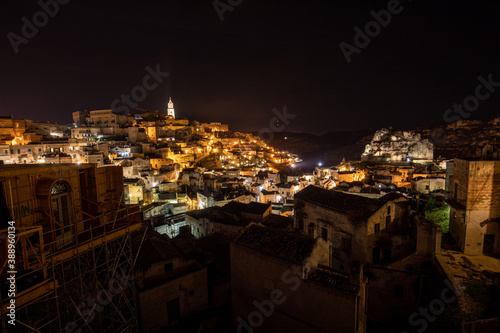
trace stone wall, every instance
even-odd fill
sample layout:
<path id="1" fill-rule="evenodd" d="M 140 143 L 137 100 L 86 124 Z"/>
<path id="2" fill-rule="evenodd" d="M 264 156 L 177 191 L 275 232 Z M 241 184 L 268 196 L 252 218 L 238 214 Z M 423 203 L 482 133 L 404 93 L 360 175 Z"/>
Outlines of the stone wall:
<path id="1" fill-rule="evenodd" d="M 258 314 L 263 317 L 261 325 L 254 326 L 254 332 L 310 332 L 314 333 L 325 332 L 365 332 L 365 325 L 364 308 L 366 300 L 365 282 L 358 293 L 353 294 L 309 280 L 304 280 L 296 274 L 297 266 L 270 256 L 266 256 L 254 250 L 232 243 L 231 248 L 231 272 L 233 317 L 238 325 L 238 317 L 247 319 L 252 325 L 258 321 Z M 269 304 L 270 294 L 274 290 L 280 290 L 280 304 L 274 304 L 271 312 L 268 305 L 264 306 L 265 310 L 273 314 L 259 312 L 255 304 Z M 247 332 L 243 329 L 238 332 Z M 360 316 L 356 316 L 357 310 Z"/>

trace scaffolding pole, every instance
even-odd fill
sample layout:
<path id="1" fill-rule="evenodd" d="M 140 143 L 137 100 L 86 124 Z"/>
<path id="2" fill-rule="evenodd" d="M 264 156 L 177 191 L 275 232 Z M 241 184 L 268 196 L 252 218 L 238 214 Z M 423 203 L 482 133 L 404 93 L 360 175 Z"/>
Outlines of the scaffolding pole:
<path id="1" fill-rule="evenodd" d="M 133 273 L 136 257 L 133 251 L 130 232 L 141 227 L 140 221 L 131 226 L 131 213 L 117 209 L 117 212 L 108 223 L 101 225 L 101 233 L 96 235 L 92 222 L 98 219 L 105 222 L 108 213 L 78 223 L 90 223 L 90 230 L 85 230 L 89 235 L 88 240 L 81 243 L 77 232 L 73 245 L 57 252 L 45 255 L 44 248 L 34 252 L 35 256 L 43 256 L 42 265 L 38 259 L 33 261 L 33 267 L 37 267 L 47 286 L 35 293 L 28 292 L 29 301 L 16 308 L 16 318 L 20 325 L 6 325 L 3 307 L 7 299 L 3 299 L 1 324 L 2 332 L 11 333 L 26 332 L 27 327 L 32 332 L 48 333 L 59 332 L 66 332 L 66 327 L 72 327 L 71 331 L 75 331 L 76 327 L 81 328 L 81 332 L 134 332 L 138 330 L 137 308 L 134 282 L 123 278 L 120 288 L 111 290 L 110 286 L 116 283 L 116 272 L 124 275 Z M 23 247 L 23 261 L 28 260 L 27 247 L 34 248 L 33 244 L 27 239 L 17 243 Z M 49 243 L 45 245 L 51 250 L 53 244 Z M 43 243 L 43 237 L 41 233 L 39 241 Z M 48 231 L 44 234 L 49 234 L 53 231 Z M 123 216 L 117 216 L 125 212 Z"/>

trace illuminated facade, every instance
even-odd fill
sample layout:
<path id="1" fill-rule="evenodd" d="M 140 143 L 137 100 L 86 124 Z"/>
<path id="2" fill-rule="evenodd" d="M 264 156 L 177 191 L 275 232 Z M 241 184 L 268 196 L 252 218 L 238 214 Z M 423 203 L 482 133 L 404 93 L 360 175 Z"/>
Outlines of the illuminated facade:
<path id="1" fill-rule="evenodd" d="M 381 129 L 376 132 L 370 144 L 366 145 L 365 150 L 361 157 L 361 162 L 373 162 L 377 163 L 382 162 L 406 162 L 425 163 L 432 162 L 434 146 L 428 139 L 421 139 L 420 134 L 411 132 L 401 131 L 392 132 L 390 129 Z"/>
<path id="2" fill-rule="evenodd" d="M 170 97 L 167 108 L 167 116 L 171 117 L 175 119 L 175 112 L 173 102 L 172 103 L 171 97 Z"/>

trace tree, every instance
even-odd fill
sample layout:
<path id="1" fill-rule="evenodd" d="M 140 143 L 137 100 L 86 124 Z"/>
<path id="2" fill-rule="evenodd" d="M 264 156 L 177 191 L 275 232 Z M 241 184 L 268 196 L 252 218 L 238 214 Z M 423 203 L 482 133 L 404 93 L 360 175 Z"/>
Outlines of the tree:
<path id="1" fill-rule="evenodd" d="M 431 199 L 429 199 L 426 204 L 424 208 L 424 210 L 425 212 L 430 211 L 438 207 L 436 206 L 435 202 Z"/>

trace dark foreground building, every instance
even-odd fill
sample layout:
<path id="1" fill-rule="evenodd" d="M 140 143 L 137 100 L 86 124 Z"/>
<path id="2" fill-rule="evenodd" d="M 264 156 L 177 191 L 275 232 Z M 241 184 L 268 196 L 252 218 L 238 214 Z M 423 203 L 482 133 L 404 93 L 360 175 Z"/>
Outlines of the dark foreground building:
<path id="1" fill-rule="evenodd" d="M 139 207 L 135 205 L 124 205 L 123 200 L 123 180 L 121 167 L 114 166 L 98 168 L 94 165 L 63 164 L 59 165 L 0 165 L 0 204 L 1 208 L 0 233 L 0 280 L 2 332 L 76 332 L 83 331 L 108 332 L 131 331 L 137 327 L 137 322 L 134 281 L 132 266 L 134 260 L 130 243 L 130 233 L 141 227 Z M 15 326 L 8 323 L 10 317 L 13 300 L 15 300 Z M 16 288 L 14 297 L 8 279 L 12 276 L 15 271 Z M 9 248 L 9 239 L 15 239 L 15 246 Z"/>

